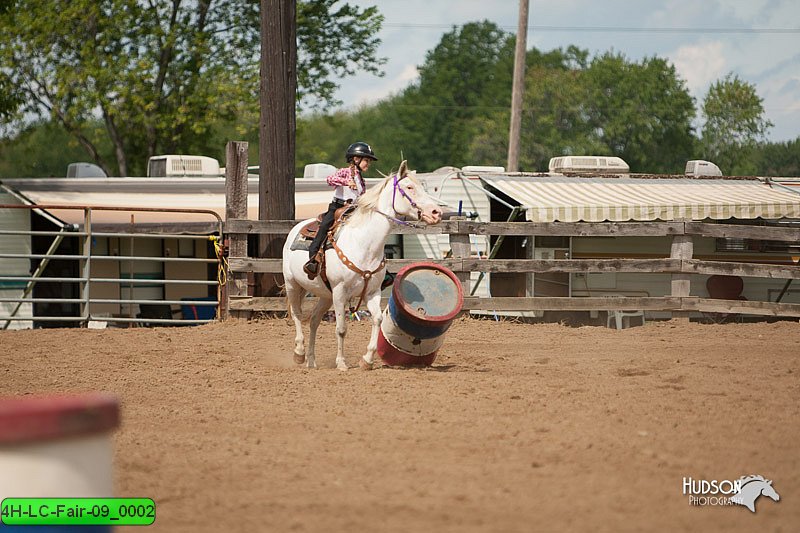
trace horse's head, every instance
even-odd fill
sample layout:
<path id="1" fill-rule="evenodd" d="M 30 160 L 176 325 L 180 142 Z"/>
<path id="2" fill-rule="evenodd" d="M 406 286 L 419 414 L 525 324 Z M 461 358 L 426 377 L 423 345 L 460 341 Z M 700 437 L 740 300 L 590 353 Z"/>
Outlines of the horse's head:
<path id="1" fill-rule="evenodd" d="M 772 486 L 772 481 L 766 479 L 760 475 L 752 475 L 750 476 L 742 476 L 739 481 L 741 487 L 737 495 L 731 498 L 733 502 L 747 507 L 751 512 L 755 512 L 755 503 L 759 496 L 763 495 L 769 497 L 775 501 L 779 501 L 780 497 Z"/>
<path id="2" fill-rule="evenodd" d="M 437 201 L 426 192 L 421 184 L 416 178 L 416 171 L 408 171 L 407 162 L 403 160 L 398 171 L 389 177 L 392 197 L 392 207 L 398 217 L 404 217 L 414 220 L 420 220 L 430 225 L 439 223 L 442 219 L 442 211 Z"/>
<path id="3" fill-rule="evenodd" d="M 765 484 L 761 488 L 761 494 L 770 498 L 775 501 L 779 501 L 780 497 L 779 495 L 772 486 L 772 480 L 765 480 Z"/>

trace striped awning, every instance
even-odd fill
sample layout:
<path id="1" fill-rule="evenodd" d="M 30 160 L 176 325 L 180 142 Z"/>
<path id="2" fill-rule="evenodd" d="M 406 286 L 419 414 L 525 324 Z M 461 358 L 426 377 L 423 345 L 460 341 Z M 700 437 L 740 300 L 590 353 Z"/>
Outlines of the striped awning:
<path id="1" fill-rule="evenodd" d="M 601 178 L 553 176 L 520 176 L 480 175 L 484 182 L 519 203 L 525 210 L 527 220 L 535 222 L 578 222 L 675 220 L 684 219 L 698 220 L 800 218 L 800 194 L 765 184 L 758 180 L 688 179 Z"/>

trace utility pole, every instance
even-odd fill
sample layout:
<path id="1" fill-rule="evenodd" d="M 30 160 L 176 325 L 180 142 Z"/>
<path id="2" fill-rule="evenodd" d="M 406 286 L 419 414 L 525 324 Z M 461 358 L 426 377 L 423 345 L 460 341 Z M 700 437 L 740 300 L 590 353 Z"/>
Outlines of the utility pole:
<path id="1" fill-rule="evenodd" d="M 524 86 L 527 29 L 529 0 L 519 0 L 519 14 L 515 53 L 512 94 L 512 104 L 511 109 L 507 171 L 516 173 L 519 169 L 519 153 L 521 130 L 521 116 Z"/>
<path id="2" fill-rule="evenodd" d="M 260 24 L 261 46 L 260 76 L 259 171 L 259 220 L 293 220 L 295 216 L 295 176 L 296 88 L 297 84 L 296 73 L 297 56 L 296 39 L 296 0 L 260 0 Z M 259 235 L 258 256 L 264 258 L 280 258 L 283 238 L 279 235 Z M 279 291 L 280 278 L 273 274 L 262 274 L 256 284 L 257 296 L 275 296 Z"/>

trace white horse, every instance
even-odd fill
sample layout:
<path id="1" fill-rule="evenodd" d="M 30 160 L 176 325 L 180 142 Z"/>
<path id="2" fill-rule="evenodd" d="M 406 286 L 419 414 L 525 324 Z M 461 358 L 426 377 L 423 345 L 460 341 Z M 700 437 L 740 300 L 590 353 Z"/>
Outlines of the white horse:
<path id="1" fill-rule="evenodd" d="M 336 317 L 337 348 L 336 365 L 339 370 L 347 370 L 344 355 L 344 341 L 347 328 L 345 310 L 352 298 L 365 302 L 372 319 L 372 331 L 366 354 L 358 361 L 362 369 L 372 369 L 382 315 L 380 304 L 382 283 L 385 272 L 384 245 L 394 223 L 405 224 L 403 218 L 435 225 L 441 221 L 441 210 L 437 202 L 426 193 L 415 177 L 416 171 L 409 172 L 405 160 L 398 171 L 370 189 L 359 198 L 356 210 L 346 221 L 335 236 L 336 249 L 330 249 L 325 252 L 326 273 L 331 289 L 327 288 L 320 275 L 311 281 L 303 271 L 303 265 L 309 258 L 306 250 L 290 250 L 299 232 L 310 220 L 299 223 L 289 233 L 283 249 L 283 268 L 289 312 L 296 326 L 294 360 L 298 365 L 307 362 L 308 368 L 316 368 L 315 343 L 317 329 L 325 312 L 333 305 Z M 307 318 L 302 316 L 302 302 L 309 292 L 318 297 L 318 303 Z M 309 340 L 306 348 L 302 325 L 308 318 L 310 325 Z"/>

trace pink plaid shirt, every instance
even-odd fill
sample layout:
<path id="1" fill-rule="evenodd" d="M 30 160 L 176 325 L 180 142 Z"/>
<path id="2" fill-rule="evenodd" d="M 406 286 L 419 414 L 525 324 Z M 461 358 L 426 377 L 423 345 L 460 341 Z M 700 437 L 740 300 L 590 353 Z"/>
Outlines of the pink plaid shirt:
<path id="1" fill-rule="evenodd" d="M 340 200 L 351 200 L 355 201 L 359 196 L 365 192 L 365 183 L 357 168 L 354 177 L 357 187 L 356 191 L 349 187 L 351 172 L 349 167 L 345 167 L 338 170 L 326 178 L 328 184 L 336 187 L 334 193 L 334 197 Z"/>

